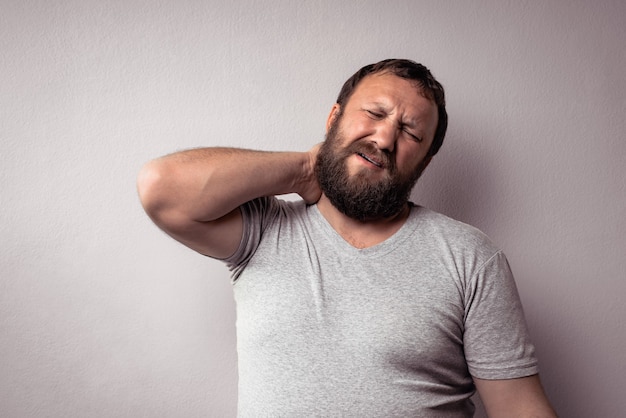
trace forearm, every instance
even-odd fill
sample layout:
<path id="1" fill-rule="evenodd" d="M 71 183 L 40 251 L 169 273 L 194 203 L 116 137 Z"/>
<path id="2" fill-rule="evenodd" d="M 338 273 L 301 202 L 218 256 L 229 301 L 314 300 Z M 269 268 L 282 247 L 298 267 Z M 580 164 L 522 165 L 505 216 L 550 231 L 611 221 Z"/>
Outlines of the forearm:
<path id="1" fill-rule="evenodd" d="M 220 218 L 247 201 L 262 196 L 296 193 L 305 195 L 304 190 L 312 183 L 314 159 L 310 153 L 292 152 L 267 152 L 228 148 L 204 148 L 185 151 L 169 155 L 150 162 L 141 171 L 138 182 L 140 196 L 147 211 L 154 219 L 168 213 L 199 222 L 207 222 Z"/>
<path id="2" fill-rule="evenodd" d="M 542 386 L 538 375 L 534 375 L 526 377 L 514 379 L 498 380 L 492 380 L 474 379 L 478 391 L 487 413 L 490 418 L 508 417 L 533 418 L 556 418 L 557 415 L 550 404 Z"/>

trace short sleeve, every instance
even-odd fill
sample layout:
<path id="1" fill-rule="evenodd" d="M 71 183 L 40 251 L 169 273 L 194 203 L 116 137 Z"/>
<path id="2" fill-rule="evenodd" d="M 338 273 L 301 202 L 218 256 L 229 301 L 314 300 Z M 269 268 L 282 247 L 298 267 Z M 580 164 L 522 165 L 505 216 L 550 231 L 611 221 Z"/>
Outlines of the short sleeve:
<path id="1" fill-rule="evenodd" d="M 262 239 L 263 233 L 267 226 L 280 210 L 278 200 L 274 197 L 261 197 L 248 202 L 240 206 L 242 217 L 243 227 L 242 238 L 238 248 L 233 255 L 223 260 L 231 271 L 231 279 L 234 284 L 254 254 Z"/>
<path id="2" fill-rule="evenodd" d="M 503 253 L 499 251 L 480 267 L 472 277 L 466 297 L 466 306 L 464 340 L 464 350 L 470 374 L 475 377 L 485 379 L 510 379 L 528 376 L 538 373 L 537 361 L 533 344 L 531 343 L 525 320 L 522 306 L 512 273 L 507 260 Z"/>

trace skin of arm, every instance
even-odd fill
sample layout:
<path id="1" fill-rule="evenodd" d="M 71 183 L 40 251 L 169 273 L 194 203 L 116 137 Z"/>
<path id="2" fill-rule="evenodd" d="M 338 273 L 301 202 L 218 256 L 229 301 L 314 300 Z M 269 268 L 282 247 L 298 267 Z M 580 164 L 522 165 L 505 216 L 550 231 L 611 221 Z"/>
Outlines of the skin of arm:
<path id="1" fill-rule="evenodd" d="M 137 182 L 138 191 L 141 203 L 149 216 L 162 230 L 183 244 L 202 254 L 218 258 L 225 258 L 233 254 L 238 247 L 242 234 L 242 222 L 239 205 L 258 197 L 297 193 L 308 203 L 315 203 L 322 195 L 313 171 L 319 145 L 306 152 L 268 152 L 229 148 L 203 148 L 184 151 L 162 157 L 148 162 L 140 171 Z"/>
<path id="2" fill-rule="evenodd" d="M 538 375 L 515 379 L 501 380 L 487 380 L 474 378 L 475 384 L 489 418 L 556 418 L 557 416 L 550 404 L 545 394 Z"/>

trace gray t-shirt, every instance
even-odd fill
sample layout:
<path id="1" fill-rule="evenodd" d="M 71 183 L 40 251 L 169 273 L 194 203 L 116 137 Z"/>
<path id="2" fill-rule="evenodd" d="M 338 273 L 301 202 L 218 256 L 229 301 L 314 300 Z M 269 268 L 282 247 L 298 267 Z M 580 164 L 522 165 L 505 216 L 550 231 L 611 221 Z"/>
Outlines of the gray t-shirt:
<path id="1" fill-rule="evenodd" d="M 475 408 L 470 399 L 475 390 L 471 376 L 486 379 L 507 379 L 532 375 L 538 372 L 534 349 L 530 342 L 517 290 L 505 256 L 477 229 L 419 206 L 413 206 L 407 222 L 392 237 L 373 247 L 357 250 L 341 238 L 320 213 L 317 207 L 268 197 L 255 200 L 242 206 L 244 234 L 239 250 L 226 261 L 232 270 L 236 303 L 239 370 L 239 417 L 471 417 Z"/>

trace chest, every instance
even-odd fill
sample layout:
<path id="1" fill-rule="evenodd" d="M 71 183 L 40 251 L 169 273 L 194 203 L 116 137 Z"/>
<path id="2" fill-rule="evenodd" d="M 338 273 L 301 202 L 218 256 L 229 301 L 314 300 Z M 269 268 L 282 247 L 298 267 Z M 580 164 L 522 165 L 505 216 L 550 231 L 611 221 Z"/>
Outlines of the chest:
<path id="1" fill-rule="evenodd" d="M 285 352 L 297 352 L 299 356 L 317 356 L 323 350 L 326 358 L 353 358 L 368 364 L 375 362 L 393 364 L 402 369 L 420 370 L 426 364 L 435 368 L 437 361 L 446 362 L 450 358 L 462 358 L 464 307 L 458 279 L 441 264 L 403 257 L 376 258 L 339 256 L 331 253 L 313 254 L 310 251 L 285 258 L 257 257 L 251 262 L 235 287 L 235 294 L 238 310 L 238 339 L 240 347 L 271 352 L 278 356 Z M 446 352 L 451 356 L 440 356 Z"/>

